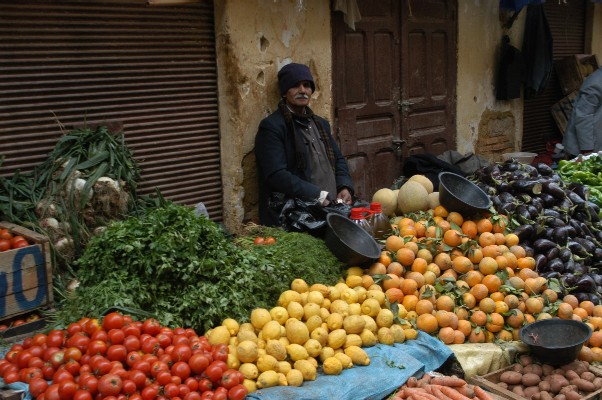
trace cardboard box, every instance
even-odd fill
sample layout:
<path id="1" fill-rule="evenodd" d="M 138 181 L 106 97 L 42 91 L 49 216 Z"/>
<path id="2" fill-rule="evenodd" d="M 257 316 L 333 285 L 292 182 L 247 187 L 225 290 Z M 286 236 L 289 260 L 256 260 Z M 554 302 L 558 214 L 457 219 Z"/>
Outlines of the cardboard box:
<path id="1" fill-rule="evenodd" d="M 585 78 L 593 72 L 599 67 L 598 61 L 596 55 L 584 54 L 576 54 L 564 58 L 555 62 L 555 68 L 559 83 L 563 94 L 567 95 L 579 89 Z"/>
<path id="2" fill-rule="evenodd" d="M 578 94 L 578 90 L 576 90 L 566 96 L 551 107 L 552 116 L 557 126 L 562 134 L 564 135 L 569 119 L 570 119 L 573 107 L 573 103 Z"/>
<path id="3" fill-rule="evenodd" d="M 509 390 L 506 389 L 499 385 L 500 379 L 499 379 L 503 372 L 512 370 L 513 365 L 507 367 L 482 376 L 475 376 L 469 379 L 470 383 L 477 385 L 490 392 L 500 396 L 505 399 L 518 400 L 527 400 L 526 398 L 518 395 Z M 584 400 L 599 400 L 602 393 L 602 389 L 586 394 L 581 398 Z M 602 369 L 592 366 L 588 369 L 597 376 L 602 377 Z"/>
<path id="4" fill-rule="evenodd" d="M 0 228 L 7 228 L 13 233 L 25 237 L 31 245 L 21 248 L 0 252 L 0 323 L 8 325 L 11 321 L 34 310 L 50 306 L 53 301 L 52 276 L 52 267 L 49 242 L 48 238 L 21 226 L 7 222 L 0 222 Z"/>

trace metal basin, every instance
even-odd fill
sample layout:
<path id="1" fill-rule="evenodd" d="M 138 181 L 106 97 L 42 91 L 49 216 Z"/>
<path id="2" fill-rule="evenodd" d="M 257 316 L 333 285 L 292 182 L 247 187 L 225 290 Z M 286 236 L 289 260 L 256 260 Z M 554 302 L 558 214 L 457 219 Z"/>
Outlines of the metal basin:
<path id="1" fill-rule="evenodd" d="M 345 216 L 334 213 L 329 213 L 326 218 L 327 222 L 327 226 L 324 238 L 325 243 L 330 250 L 340 261 L 350 265 L 360 265 L 369 262 L 374 262 L 380 257 L 381 251 L 379 244 L 376 241 L 368 232 Z"/>
<path id="2" fill-rule="evenodd" d="M 482 212 L 489 210 L 492 205 L 490 197 L 476 185 L 467 179 L 457 174 L 449 172 L 442 172 L 438 174 L 439 180 L 439 202 L 449 211 L 454 211 L 460 213 L 465 217 L 469 217 Z"/>

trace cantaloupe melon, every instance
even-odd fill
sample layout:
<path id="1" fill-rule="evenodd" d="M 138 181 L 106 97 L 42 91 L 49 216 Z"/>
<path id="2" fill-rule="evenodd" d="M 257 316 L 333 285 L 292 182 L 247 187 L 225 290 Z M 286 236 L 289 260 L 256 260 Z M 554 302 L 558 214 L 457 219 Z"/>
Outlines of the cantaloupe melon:
<path id="1" fill-rule="evenodd" d="M 429 194 L 433 192 L 434 191 L 434 187 L 432 181 L 427 177 L 423 175 L 419 174 L 415 174 L 409 178 L 409 181 L 415 181 L 423 185 Z"/>
<path id="2" fill-rule="evenodd" d="M 382 210 L 385 215 L 389 217 L 395 216 L 396 211 L 397 207 L 397 198 L 392 190 L 388 188 L 383 188 L 375 192 L 372 199 L 372 202 L 377 202 L 381 204 Z"/>
<path id="3" fill-rule="evenodd" d="M 398 195 L 398 207 L 403 214 L 420 211 L 426 211 L 428 208 L 428 192 L 422 184 L 416 181 L 411 181 L 409 180 L 403 184 L 399 190 Z"/>
<path id="4" fill-rule="evenodd" d="M 437 191 L 438 192 L 433 192 L 428 194 L 428 208 L 432 210 L 433 209 L 440 205 L 439 196 L 439 192 Z"/>

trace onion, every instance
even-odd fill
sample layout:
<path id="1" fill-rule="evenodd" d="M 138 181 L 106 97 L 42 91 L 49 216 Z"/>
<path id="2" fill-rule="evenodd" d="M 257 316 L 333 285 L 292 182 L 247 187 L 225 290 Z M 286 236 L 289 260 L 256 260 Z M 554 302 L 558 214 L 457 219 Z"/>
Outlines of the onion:
<path id="1" fill-rule="evenodd" d="M 43 199 L 36 205 L 35 210 L 36 215 L 41 218 L 48 217 L 57 217 L 58 213 L 57 205 L 48 199 Z"/>
<path id="2" fill-rule="evenodd" d="M 52 217 L 48 217 L 41 220 L 40 219 L 39 225 L 44 229 L 51 229 L 58 230 L 60 225 L 57 219 Z"/>
<path id="3" fill-rule="evenodd" d="M 75 279 L 71 280 L 73 281 L 70 281 L 66 288 L 68 292 L 72 293 L 78 288 L 80 284 L 79 280 Z"/>

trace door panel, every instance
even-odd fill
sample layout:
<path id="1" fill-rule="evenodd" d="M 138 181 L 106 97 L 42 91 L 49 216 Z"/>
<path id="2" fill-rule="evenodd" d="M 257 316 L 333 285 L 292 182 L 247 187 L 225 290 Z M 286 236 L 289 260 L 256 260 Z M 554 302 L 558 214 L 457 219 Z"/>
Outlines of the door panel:
<path id="1" fill-rule="evenodd" d="M 427 152 L 438 155 L 455 147 L 455 102 L 456 62 L 456 14 L 455 1 L 438 0 L 416 2 L 404 2 L 402 8 L 402 39 L 402 63 L 401 73 L 402 85 L 401 112 L 402 135 L 406 141 L 404 156 Z"/>
<path id="2" fill-rule="evenodd" d="M 355 25 L 355 31 L 347 27 L 341 13 L 334 13 L 333 22 L 334 63 L 333 70 L 335 121 L 335 134 L 348 161 L 357 196 L 368 201 L 374 192 L 382 187 L 390 187 L 402 173 L 403 158 L 411 154 L 429 152 L 437 155 L 455 146 L 456 19 L 455 2 L 425 0 L 418 2 L 410 2 L 393 0 L 381 1 L 357 0 L 362 18 Z"/>
<path id="3" fill-rule="evenodd" d="M 356 23 L 355 31 L 348 28 L 344 23 L 341 15 L 335 15 L 335 55 L 334 67 L 336 131 L 343 154 L 347 157 L 357 196 L 369 200 L 376 187 L 389 187 L 402 170 L 398 152 L 392 147 L 392 141 L 400 138 L 400 129 L 398 105 L 399 95 L 399 2 L 395 0 L 373 2 L 363 1 L 357 2 L 363 19 Z"/>

